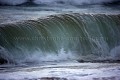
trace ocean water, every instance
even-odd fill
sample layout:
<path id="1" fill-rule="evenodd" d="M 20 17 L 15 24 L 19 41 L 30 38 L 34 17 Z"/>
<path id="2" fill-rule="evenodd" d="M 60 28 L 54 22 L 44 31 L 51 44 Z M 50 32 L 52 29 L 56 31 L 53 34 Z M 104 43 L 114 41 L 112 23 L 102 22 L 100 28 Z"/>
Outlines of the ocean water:
<path id="1" fill-rule="evenodd" d="M 119 38 L 120 32 L 120 5 L 119 7 L 120 1 L 118 0 L 31 0 L 29 1 L 25 0 L 0 0 L 0 80 L 105 80 L 120 80 L 120 63 L 119 65 L 120 57 L 120 36 Z"/>
<path id="2" fill-rule="evenodd" d="M 103 3 L 113 1 L 111 0 L 83 0 L 77 1 L 79 0 L 43 0 L 45 1 L 41 0 L 34 0 L 32 4 L 31 3 L 19 5 L 18 6 L 8 6 L 13 4 L 17 3 L 15 4 L 17 5 L 18 2 L 20 4 L 27 1 L 25 0 L 20 0 L 20 3 L 19 0 L 9 1 L 11 0 L 0 0 L 1 4 L 3 3 L 7 3 L 10 5 L 5 6 L 0 6 L 0 23 L 6 23 L 6 22 L 8 23 L 12 21 L 13 22 L 24 20 L 35 19 L 42 17 L 45 17 L 51 15 L 57 14 L 72 13 L 78 13 L 85 14 L 83 13 L 94 14 L 119 14 L 120 12 L 120 7 L 119 5 L 115 5 L 115 6 L 111 4 L 102 5 Z"/>

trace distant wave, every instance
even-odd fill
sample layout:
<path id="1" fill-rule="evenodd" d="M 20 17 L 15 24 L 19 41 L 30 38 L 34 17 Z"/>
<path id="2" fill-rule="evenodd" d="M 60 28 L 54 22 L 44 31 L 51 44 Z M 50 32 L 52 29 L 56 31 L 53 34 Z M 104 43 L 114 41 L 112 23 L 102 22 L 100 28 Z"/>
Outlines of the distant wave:
<path id="1" fill-rule="evenodd" d="M 0 4 L 3 5 L 17 5 L 22 4 L 28 1 L 26 0 L 0 0 Z"/>
<path id="2" fill-rule="evenodd" d="M 117 0 L 0 0 L 0 4 L 3 5 L 19 5 L 28 3 L 41 4 L 53 5 L 60 4 L 74 5 L 78 5 L 91 4 L 98 4 L 109 3 L 119 1 Z"/>

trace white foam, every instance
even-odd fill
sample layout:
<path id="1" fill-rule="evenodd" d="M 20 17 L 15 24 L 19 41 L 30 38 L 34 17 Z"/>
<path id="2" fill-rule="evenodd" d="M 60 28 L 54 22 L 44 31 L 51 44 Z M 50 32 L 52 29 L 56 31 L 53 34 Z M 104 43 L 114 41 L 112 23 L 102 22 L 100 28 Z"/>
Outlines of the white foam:
<path id="1" fill-rule="evenodd" d="M 59 64 L 59 63 L 55 65 L 51 65 L 39 66 L 31 67 L 16 69 L 17 68 L 13 69 L 13 68 L 8 69 L 8 72 L 6 69 L 6 72 L 0 72 L 0 79 L 3 80 L 38 80 L 43 77 L 49 78 L 50 77 L 54 77 L 65 78 L 69 80 L 120 80 L 119 74 L 120 76 L 120 69 L 119 71 L 120 65 L 118 64 L 109 64 L 93 63 L 80 63 L 82 64 L 78 63 L 63 63 Z M 60 80 L 65 80 L 63 79 L 59 79 Z M 54 79 L 54 80 L 58 80 L 58 79 Z M 15 70 L 17 71 L 14 71 Z"/>
<path id="2" fill-rule="evenodd" d="M 63 47 L 62 49 L 59 50 L 58 53 L 53 53 L 49 52 L 51 53 L 45 52 L 40 51 L 42 50 L 37 50 L 35 51 L 31 54 L 29 54 L 29 51 L 25 51 L 26 55 L 27 54 L 25 58 L 26 59 L 18 60 L 18 63 L 21 62 L 19 63 L 24 62 L 34 62 L 39 63 L 45 61 L 49 61 L 47 62 L 54 61 L 59 61 L 72 60 L 77 58 L 75 54 L 70 51 L 68 52 L 64 51 Z"/>

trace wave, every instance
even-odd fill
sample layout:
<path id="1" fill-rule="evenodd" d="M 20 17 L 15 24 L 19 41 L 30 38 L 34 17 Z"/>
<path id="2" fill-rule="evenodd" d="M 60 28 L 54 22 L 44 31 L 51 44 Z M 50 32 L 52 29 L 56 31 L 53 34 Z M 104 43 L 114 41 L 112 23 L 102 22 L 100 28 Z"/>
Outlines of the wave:
<path id="1" fill-rule="evenodd" d="M 17 5 L 22 4 L 28 1 L 26 0 L 0 0 L 0 4 L 3 5 Z"/>
<path id="2" fill-rule="evenodd" d="M 26 4 L 24 3 L 28 4 L 28 3 L 32 4 L 30 3 L 34 4 L 32 3 L 37 4 L 41 4 L 52 5 L 50 6 L 55 5 L 61 4 L 64 5 L 62 4 L 73 5 L 78 5 L 91 4 L 98 4 L 109 3 L 118 2 L 118 0 L 0 0 L 1 5 L 15 5 Z"/>
<path id="3" fill-rule="evenodd" d="M 67 14 L 50 16 L 43 19 L 33 20 L 29 20 L 20 22 L 5 24 L 1 24 L 0 27 L 0 47 L 1 45 L 0 52 L 0 58 L 4 59 L 12 63 L 15 62 L 19 63 L 30 62 L 51 61 L 62 60 L 83 59 L 108 59 L 106 58 L 115 59 L 119 59 L 120 55 L 119 51 L 120 41 L 120 36 L 119 38 L 120 32 L 120 15 L 114 15 L 94 14 L 81 14 L 76 13 L 72 14 Z"/>

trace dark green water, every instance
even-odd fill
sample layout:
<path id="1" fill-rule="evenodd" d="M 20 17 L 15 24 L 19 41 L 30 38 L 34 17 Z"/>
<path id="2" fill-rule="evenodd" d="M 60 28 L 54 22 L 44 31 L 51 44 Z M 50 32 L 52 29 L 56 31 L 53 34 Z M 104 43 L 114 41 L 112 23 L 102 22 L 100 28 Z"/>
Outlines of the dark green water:
<path id="1" fill-rule="evenodd" d="M 119 14 L 115 15 L 95 14 L 80 14 L 76 13 L 72 14 L 67 14 L 51 16 L 48 17 L 43 19 L 33 20 L 28 20 L 14 23 L 2 24 L 0 26 L 0 57 L 5 59 L 10 60 L 17 62 L 24 62 L 28 61 L 29 63 L 29 59 L 37 58 L 36 61 L 41 61 L 41 57 L 43 59 L 47 55 L 51 55 L 51 58 L 47 58 L 49 62 L 52 58 L 58 56 L 62 53 L 66 54 L 61 56 L 58 58 L 64 59 L 62 58 L 72 59 L 70 55 L 69 58 L 66 56 L 68 56 L 69 52 L 72 56 L 75 56 L 74 59 L 77 59 L 83 56 L 92 58 L 94 58 L 90 56 L 97 56 L 97 58 L 107 58 L 111 57 L 113 59 L 119 59 L 120 55 L 119 52 L 115 52 L 120 49 L 119 48 L 120 42 L 120 36 L 119 38 L 120 32 L 120 16 Z M 34 58 L 33 55 L 37 55 Z"/>

